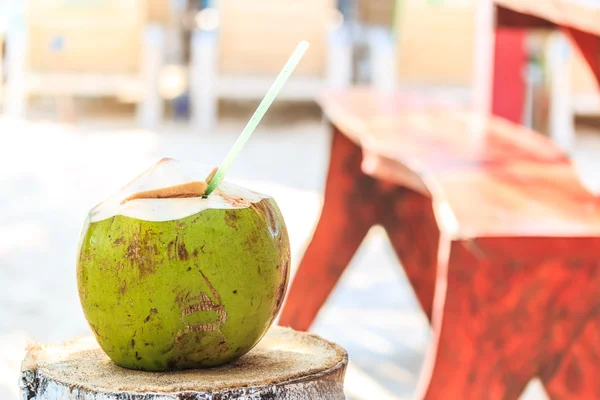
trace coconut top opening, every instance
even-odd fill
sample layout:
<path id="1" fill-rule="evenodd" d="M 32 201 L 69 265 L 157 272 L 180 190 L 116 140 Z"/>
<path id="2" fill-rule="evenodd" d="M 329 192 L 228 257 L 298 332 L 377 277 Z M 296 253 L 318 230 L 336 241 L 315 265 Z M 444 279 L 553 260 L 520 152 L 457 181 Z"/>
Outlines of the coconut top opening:
<path id="1" fill-rule="evenodd" d="M 180 161 L 168 158 L 164 158 L 149 168 L 115 194 L 92 209 L 90 213 L 90 222 L 94 222 L 120 215 L 148 221 L 165 221 L 181 219 L 197 213 L 207 209 L 233 209 L 246 208 L 268 196 L 263 195 L 241 187 L 228 182 L 221 182 L 218 188 L 207 197 L 202 197 L 207 186 L 207 182 L 214 174 L 214 167 L 196 163 Z"/>

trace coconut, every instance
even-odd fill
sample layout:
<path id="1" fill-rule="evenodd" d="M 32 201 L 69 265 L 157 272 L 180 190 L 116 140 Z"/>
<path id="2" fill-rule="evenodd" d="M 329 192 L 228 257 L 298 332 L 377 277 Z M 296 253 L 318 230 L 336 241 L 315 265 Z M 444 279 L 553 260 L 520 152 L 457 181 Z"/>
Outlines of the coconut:
<path id="1" fill-rule="evenodd" d="M 202 198 L 207 178 L 213 168 L 164 158 L 142 174 L 116 194 L 92 209 L 88 215 L 79 244 L 77 268 L 78 290 L 84 314 L 100 346 L 116 364 L 126 368 L 157 371 L 218 366 L 240 357 L 256 345 L 270 327 L 282 304 L 289 276 L 290 251 L 288 234 L 281 212 L 272 198 L 224 181 L 210 196 Z"/>

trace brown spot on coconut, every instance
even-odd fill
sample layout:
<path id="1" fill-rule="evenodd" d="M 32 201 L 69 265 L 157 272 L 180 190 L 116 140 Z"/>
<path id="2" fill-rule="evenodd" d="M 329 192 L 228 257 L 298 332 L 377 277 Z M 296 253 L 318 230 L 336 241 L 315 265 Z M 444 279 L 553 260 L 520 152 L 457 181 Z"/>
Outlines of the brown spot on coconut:
<path id="1" fill-rule="evenodd" d="M 160 193 L 163 188 L 185 187 L 186 183 L 202 181 L 212 169 L 194 164 L 165 159 L 153 166 L 116 194 L 97 206 L 89 213 L 80 242 L 78 260 L 78 285 L 84 313 L 91 326 L 100 345 L 112 360 L 122 367 L 146 370 L 160 370 L 211 367 L 236 359 L 251 349 L 265 333 L 279 310 L 288 280 L 289 241 L 283 219 L 275 200 L 224 181 L 209 197 L 134 197 L 142 193 Z M 126 291 L 121 294 L 122 282 L 127 282 Z"/>
<path id="2" fill-rule="evenodd" d="M 185 246 L 185 245 L 184 241 L 180 241 L 178 245 L 177 251 L 179 258 L 183 261 L 184 261 L 188 260 L 189 256 L 189 255 Z"/>

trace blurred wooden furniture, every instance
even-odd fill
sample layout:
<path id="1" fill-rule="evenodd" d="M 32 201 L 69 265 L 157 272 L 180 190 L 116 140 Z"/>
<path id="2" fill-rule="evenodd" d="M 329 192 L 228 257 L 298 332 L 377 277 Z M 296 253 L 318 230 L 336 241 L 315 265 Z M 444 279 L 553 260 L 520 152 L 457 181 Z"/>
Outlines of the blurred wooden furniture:
<path id="1" fill-rule="evenodd" d="M 147 4 L 147 18 L 150 23 L 156 23 L 162 25 L 169 25 L 172 13 L 172 1 L 168 0 L 146 0 Z"/>
<path id="2" fill-rule="evenodd" d="M 393 90 L 399 86 L 406 87 L 452 87 L 462 99 L 468 100 L 472 86 L 474 39 L 476 1 L 456 2 L 430 2 L 426 0 L 408 0 L 399 2 L 394 18 L 395 22 L 395 30 L 372 32 L 369 39 L 371 82 L 373 86 L 381 90 Z"/>
<path id="3" fill-rule="evenodd" d="M 222 98 L 245 99 L 260 99 L 266 92 L 296 46 L 302 39 L 310 41 L 310 48 L 277 99 L 312 100 L 323 86 L 343 87 L 349 84 L 351 77 L 351 43 L 341 15 L 337 10 L 333 0 L 263 0 L 259 2 L 251 2 L 244 0 L 220 0 L 217 9 L 204 9 L 198 14 L 197 21 L 199 25 L 192 39 L 191 93 L 193 123 L 200 129 L 209 130 L 215 125 L 218 112 L 217 101 Z"/>
<path id="4" fill-rule="evenodd" d="M 8 32 L 8 93 L 7 108 L 10 114 L 20 116 L 25 115 L 27 99 L 30 94 L 68 96 L 114 96 L 139 103 L 138 112 L 139 122 L 146 126 L 155 126 L 162 118 L 162 102 L 158 93 L 158 75 L 163 62 L 164 48 L 164 35 L 162 27 L 154 22 L 164 18 L 164 10 L 160 7 L 148 7 L 155 1 L 137 0 L 123 2 L 116 0 L 102 0 L 75 5 L 65 0 L 35 0 L 27 2 L 23 25 L 13 23 Z"/>
<path id="5" fill-rule="evenodd" d="M 541 26 L 545 23 L 539 20 L 535 22 L 532 18 L 527 18 L 526 15 L 530 15 L 562 27 L 572 28 L 598 36 L 600 36 L 600 5 L 597 1 L 591 0 L 551 0 L 542 2 L 535 0 L 493 0 L 497 6 L 501 7 L 505 10 L 500 12 L 500 24 L 506 26 L 512 26 L 524 24 L 536 24 L 533 26 Z M 513 12 L 519 13 L 520 15 L 513 14 Z"/>
<path id="6" fill-rule="evenodd" d="M 536 28 L 560 28 L 578 48 L 590 67 L 596 81 L 600 80 L 600 3 L 586 0 L 551 0 L 547 1 L 525 0 L 494 0 L 495 11 L 495 27 L 491 87 L 481 89 L 485 92 L 488 88 L 491 93 L 486 94 L 491 98 L 491 112 L 515 122 L 521 121 L 525 99 L 525 82 L 523 77 L 527 62 L 526 45 L 526 30 Z M 569 136 L 560 140 L 568 143 L 572 142 L 573 128 L 568 126 L 562 126 L 554 130 L 559 136 L 563 130 Z M 558 106 L 566 109 L 569 114 L 566 118 L 572 118 L 572 106 L 568 104 Z M 560 102 L 561 98 L 571 94 L 564 92 L 553 97 Z M 568 71 L 560 71 L 564 76 Z M 487 32 L 479 32 L 481 36 Z"/>
<path id="7" fill-rule="evenodd" d="M 394 22 L 394 9 L 396 0 L 359 0 L 356 2 L 357 14 L 357 19 L 362 25 L 377 26 L 381 26 L 391 28 Z"/>
<path id="8" fill-rule="evenodd" d="M 398 57 L 396 71 L 398 81 L 403 83 L 465 87 L 471 87 L 472 79 L 473 53 L 475 22 L 475 7 L 473 2 L 460 2 L 456 4 L 452 2 L 442 2 L 438 4 L 424 0 L 410 0 L 403 3 L 401 7 L 396 35 L 396 52 Z"/>
<path id="9" fill-rule="evenodd" d="M 161 373 L 137 371 L 120 368 L 113 364 L 99 347 L 93 337 L 81 338 L 64 345 L 48 345 L 31 347 L 21 367 L 20 387 L 22 398 L 42 400 L 70 399 L 105 400 L 194 399 L 225 399 L 286 400 L 305 399 L 344 400 L 343 383 L 348 360 L 347 353 L 339 346 L 313 335 L 274 327 L 256 347 L 243 357 L 224 366 L 215 368 Z"/>
<path id="10" fill-rule="evenodd" d="M 568 89 L 573 98 L 572 101 L 572 107 L 573 113 L 581 115 L 598 115 L 600 111 L 600 95 L 599 84 L 589 66 L 580 52 L 575 52 L 567 61 L 567 70 L 569 85 Z"/>
<path id="11" fill-rule="evenodd" d="M 398 87 L 416 86 L 423 87 L 437 86 L 454 88 L 458 97 L 488 110 L 492 108 L 498 113 L 520 123 L 530 123 L 533 101 L 526 93 L 533 90 L 532 73 L 528 60 L 531 35 L 528 28 L 553 29 L 555 25 L 539 19 L 532 19 L 524 16 L 503 8 L 496 9 L 493 0 L 450 2 L 429 2 L 425 0 L 407 0 L 400 3 L 397 11 L 395 32 L 380 30 L 369 35 L 371 83 L 381 90 L 393 90 Z M 568 55 L 569 47 L 562 38 L 554 34 L 545 52 L 547 74 L 543 90 L 548 90 L 547 99 L 540 100 L 547 109 L 541 115 L 552 139 L 569 151 L 574 139 L 574 112 L 588 113 L 600 111 L 600 95 L 595 93 L 596 85 L 593 75 L 577 54 L 570 62 Z M 562 9 L 567 9 L 568 18 L 592 27 L 600 5 L 578 1 L 500 1 L 496 4 L 509 4 L 519 9 L 531 7 L 556 18 Z M 491 82 L 494 68 L 500 73 L 496 86 Z M 496 41 L 494 45 L 494 30 L 497 26 Z M 502 70 L 513 78 L 504 77 Z M 591 11 L 585 18 L 578 17 Z M 494 66 L 494 59 L 498 60 L 499 65 Z"/>
<path id="12" fill-rule="evenodd" d="M 403 93 L 385 94 L 366 87 L 324 92 L 319 101 L 333 128 L 333 141 L 324 204 L 317 228 L 291 285 L 279 323 L 300 330 L 308 329 L 369 229 L 376 224 L 383 224 L 424 311 L 432 322 L 434 336 L 428 352 L 419 387 L 419 399 L 517 400 L 531 378 L 540 377 L 552 400 L 600 399 L 600 363 L 596 362 L 600 352 L 600 220 L 600 201 L 581 185 L 571 163 L 559 147 L 545 137 L 498 117 L 482 118 L 468 110 L 434 98 Z"/>

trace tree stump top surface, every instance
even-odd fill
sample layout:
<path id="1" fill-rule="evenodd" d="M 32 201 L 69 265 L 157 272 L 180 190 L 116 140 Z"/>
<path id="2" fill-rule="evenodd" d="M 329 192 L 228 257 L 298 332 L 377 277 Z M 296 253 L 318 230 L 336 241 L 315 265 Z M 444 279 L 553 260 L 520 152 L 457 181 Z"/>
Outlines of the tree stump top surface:
<path id="1" fill-rule="evenodd" d="M 89 393 L 175 393 L 179 392 L 214 393 L 223 390 L 234 390 L 238 388 L 258 388 L 304 380 L 331 374 L 342 377 L 347 363 L 347 354 L 344 349 L 315 335 L 297 332 L 290 329 L 274 327 L 253 350 L 239 359 L 220 367 L 208 369 L 167 372 L 148 372 L 124 369 L 114 364 L 99 347 L 93 336 L 81 338 L 62 345 L 38 345 L 30 348 L 22 365 L 22 376 L 33 373 L 37 382 L 43 378 L 71 388 L 75 387 Z"/>

